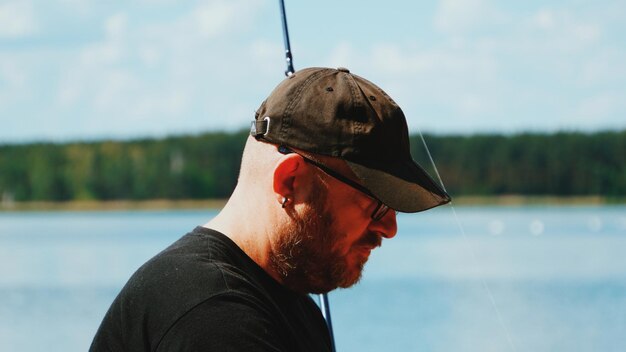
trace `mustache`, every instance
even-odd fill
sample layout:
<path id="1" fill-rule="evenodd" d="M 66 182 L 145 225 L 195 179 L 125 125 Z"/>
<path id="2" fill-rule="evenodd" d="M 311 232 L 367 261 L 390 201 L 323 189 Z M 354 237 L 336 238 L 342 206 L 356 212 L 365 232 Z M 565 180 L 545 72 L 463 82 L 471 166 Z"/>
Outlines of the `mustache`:
<path id="1" fill-rule="evenodd" d="M 356 243 L 357 246 L 366 246 L 374 248 L 379 247 L 382 245 L 382 236 L 375 232 L 368 232 L 359 240 Z"/>

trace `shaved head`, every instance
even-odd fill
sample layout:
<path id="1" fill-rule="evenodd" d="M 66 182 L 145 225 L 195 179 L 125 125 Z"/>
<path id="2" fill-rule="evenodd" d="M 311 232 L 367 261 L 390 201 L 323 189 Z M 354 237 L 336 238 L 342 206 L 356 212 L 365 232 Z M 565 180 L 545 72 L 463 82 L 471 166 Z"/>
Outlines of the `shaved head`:
<path id="1" fill-rule="evenodd" d="M 258 141 L 254 138 L 250 136 L 247 140 L 243 152 L 238 183 L 244 185 L 256 184 L 260 183 L 262 179 L 271 177 L 276 162 L 280 159 L 281 155 L 278 153 L 275 145 Z"/>

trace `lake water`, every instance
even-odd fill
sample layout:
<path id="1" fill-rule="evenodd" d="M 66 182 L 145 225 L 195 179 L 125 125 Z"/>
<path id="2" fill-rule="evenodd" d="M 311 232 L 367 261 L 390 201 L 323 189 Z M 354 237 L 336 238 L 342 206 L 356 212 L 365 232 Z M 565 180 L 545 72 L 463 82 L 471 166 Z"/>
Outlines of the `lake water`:
<path id="1" fill-rule="evenodd" d="M 456 207 L 460 228 L 449 206 L 418 214 L 399 214 L 399 234 L 373 253 L 361 283 L 351 289 L 331 292 L 330 299 L 338 351 L 547 351 L 626 351 L 626 206 L 596 206 L 536 207 Z M 0 213 L 0 351 L 85 351 L 110 303 L 133 271 L 145 261 L 195 226 L 206 222 L 215 212 L 193 211 L 56 212 Z"/>

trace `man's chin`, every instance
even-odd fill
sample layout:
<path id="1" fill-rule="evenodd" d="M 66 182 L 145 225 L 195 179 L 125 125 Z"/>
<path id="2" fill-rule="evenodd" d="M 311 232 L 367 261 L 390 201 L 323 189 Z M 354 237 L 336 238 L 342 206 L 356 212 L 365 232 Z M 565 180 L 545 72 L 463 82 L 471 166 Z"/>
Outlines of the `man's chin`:
<path id="1" fill-rule="evenodd" d="M 365 264 L 368 258 L 359 256 L 353 259 L 350 263 L 344 263 L 339 272 L 335 272 L 335 283 L 333 289 L 340 288 L 344 289 L 349 288 L 355 285 L 360 282 Z"/>

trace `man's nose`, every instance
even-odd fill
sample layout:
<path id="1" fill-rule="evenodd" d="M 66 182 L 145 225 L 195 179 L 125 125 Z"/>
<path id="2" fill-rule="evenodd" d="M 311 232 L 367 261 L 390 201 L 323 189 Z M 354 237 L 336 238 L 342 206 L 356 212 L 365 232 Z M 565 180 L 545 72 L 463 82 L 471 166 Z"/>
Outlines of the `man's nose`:
<path id="1" fill-rule="evenodd" d="M 389 239 L 393 238 L 397 234 L 396 212 L 391 209 L 379 220 L 371 220 L 369 227 L 370 230 L 379 233 L 383 237 Z"/>

